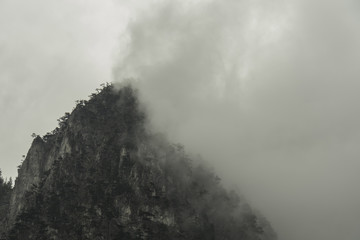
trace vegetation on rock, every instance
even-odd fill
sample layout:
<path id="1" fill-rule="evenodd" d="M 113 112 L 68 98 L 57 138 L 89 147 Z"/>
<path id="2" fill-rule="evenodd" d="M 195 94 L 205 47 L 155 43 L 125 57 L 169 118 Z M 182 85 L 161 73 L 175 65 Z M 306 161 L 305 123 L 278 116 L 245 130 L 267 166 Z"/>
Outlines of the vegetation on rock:
<path id="1" fill-rule="evenodd" d="M 219 178 L 204 164 L 187 156 L 182 146 L 170 143 L 161 135 L 150 132 L 146 127 L 146 116 L 140 109 L 136 90 L 130 86 L 123 86 L 119 89 L 108 83 L 87 101 L 79 101 L 72 112 L 59 119 L 59 127 L 42 137 L 36 137 L 19 171 L 11 199 L 10 209 L 3 238 L 16 240 L 29 239 L 125 239 L 129 240 L 136 239 L 193 239 L 230 240 L 234 239 L 253 240 L 268 240 L 277 239 L 269 224 L 263 217 L 255 215 L 249 205 L 234 192 L 229 192 L 222 187 Z"/>
<path id="2" fill-rule="evenodd" d="M 12 188 L 12 182 L 11 177 L 8 181 L 3 178 L 1 170 L 0 171 L 0 231 L 2 230 L 3 220 L 4 222 L 9 206 L 10 199 Z"/>

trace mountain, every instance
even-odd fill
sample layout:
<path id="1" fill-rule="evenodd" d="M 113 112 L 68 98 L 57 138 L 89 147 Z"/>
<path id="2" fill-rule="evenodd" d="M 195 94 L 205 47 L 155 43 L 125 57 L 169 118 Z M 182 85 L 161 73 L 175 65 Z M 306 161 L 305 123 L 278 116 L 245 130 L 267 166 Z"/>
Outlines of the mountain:
<path id="1" fill-rule="evenodd" d="M 0 239 L 13 240 L 37 239 L 74 240 L 82 239 L 97 240 L 120 239 L 133 240 L 146 239 L 167 240 L 171 239 L 210 240 L 273 240 L 277 237 L 266 219 L 255 213 L 247 203 L 234 192 L 228 191 L 222 186 L 218 177 L 201 160 L 192 160 L 181 145 L 169 143 L 163 135 L 152 133 L 147 127 L 147 118 L 138 101 L 137 92 L 134 88 L 128 85 L 117 87 L 107 84 L 87 101 L 78 101 L 72 112 L 59 119 L 59 127 L 42 137 L 36 135 L 25 159 L 19 169 L 15 185 L 7 202 L 8 209 L 6 213 L 0 211 L 2 223 L 0 229 L 2 234 Z"/>

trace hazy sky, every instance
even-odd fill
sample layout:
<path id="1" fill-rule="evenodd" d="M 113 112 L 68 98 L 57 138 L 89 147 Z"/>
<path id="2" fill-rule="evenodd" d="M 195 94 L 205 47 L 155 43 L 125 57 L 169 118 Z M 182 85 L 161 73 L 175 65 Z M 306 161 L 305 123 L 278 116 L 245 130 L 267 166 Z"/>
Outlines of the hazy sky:
<path id="1" fill-rule="evenodd" d="M 31 143 L 31 133 L 44 134 L 56 127 L 56 119 L 73 108 L 75 99 L 86 98 L 101 82 L 133 78 L 150 113 L 153 127 L 160 131 L 166 131 L 172 140 L 184 143 L 187 149 L 208 159 L 228 185 L 239 188 L 249 201 L 269 219 L 282 240 L 351 240 L 360 239 L 360 193 L 358 185 L 360 178 L 360 127 L 359 91 L 360 87 L 360 3 L 352 0 L 272 0 L 249 0 L 151 1 L 135 4 L 130 1 L 71 1 L 35 0 L 31 2 L 15 0 L 0 1 L 0 80 L 2 84 L 0 91 L 1 124 L 0 166 L 5 176 L 15 176 L 17 166 Z"/>
<path id="2" fill-rule="evenodd" d="M 26 154 L 32 139 L 30 135 L 34 132 L 42 135 L 56 127 L 58 118 L 67 111 L 71 111 L 75 100 L 85 98 L 98 87 L 100 83 L 111 80 L 111 70 L 119 39 L 119 34 L 124 27 L 123 23 L 129 14 L 110 1 L 103 2 L 97 1 L 76 1 L 38 0 L 32 1 L 10 0 L 0 1 L 0 80 L 1 84 L 0 93 L 1 124 L 0 129 L 1 142 L 0 149 L 0 166 L 5 176 L 16 176 L 16 167 L 19 163 L 22 155 Z"/>

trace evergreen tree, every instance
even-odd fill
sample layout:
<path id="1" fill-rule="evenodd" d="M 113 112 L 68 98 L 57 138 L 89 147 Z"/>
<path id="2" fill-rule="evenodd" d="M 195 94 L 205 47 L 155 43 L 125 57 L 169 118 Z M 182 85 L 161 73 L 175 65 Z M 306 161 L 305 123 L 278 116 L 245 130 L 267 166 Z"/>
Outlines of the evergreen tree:
<path id="1" fill-rule="evenodd" d="M 5 180 L 4 179 L 2 176 L 2 172 L 0 168 L 0 207 L 8 202 L 8 198 L 10 195 L 12 187 L 12 180 L 11 177 L 9 181 Z"/>

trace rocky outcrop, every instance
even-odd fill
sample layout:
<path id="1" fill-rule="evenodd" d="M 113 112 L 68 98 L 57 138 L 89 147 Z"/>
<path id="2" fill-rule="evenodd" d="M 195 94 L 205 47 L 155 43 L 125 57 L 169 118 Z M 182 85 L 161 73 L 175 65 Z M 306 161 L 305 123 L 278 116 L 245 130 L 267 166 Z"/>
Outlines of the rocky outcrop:
<path id="1" fill-rule="evenodd" d="M 80 101 L 71 114 L 67 114 L 61 119 L 59 128 L 43 137 L 36 137 L 20 169 L 11 198 L 4 239 L 121 239 L 230 239 L 256 239 L 271 240 L 277 238 L 265 219 L 255 214 L 246 202 L 233 192 L 228 192 L 221 186 L 219 178 L 200 162 L 191 160 L 180 145 L 171 144 L 162 137 L 151 133 L 145 129 L 146 117 L 139 109 L 135 90 L 128 85 L 116 90 L 111 84 L 87 101 Z"/>
<path id="2" fill-rule="evenodd" d="M 25 206 L 27 193 L 31 192 L 35 188 L 47 177 L 46 175 L 50 170 L 56 160 L 62 157 L 66 154 L 70 153 L 71 149 L 69 145 L 68 138 L 65 133 L 64 128 L 63 131 L 48 135 L 45 139 L 38 136 L 35 138 L 26 157 L 18 171 L 18 176 L 15 182 L 15 186 L 11 195 L 8 218 L 7 225 L 13 225 L 16 218 Z"/>

